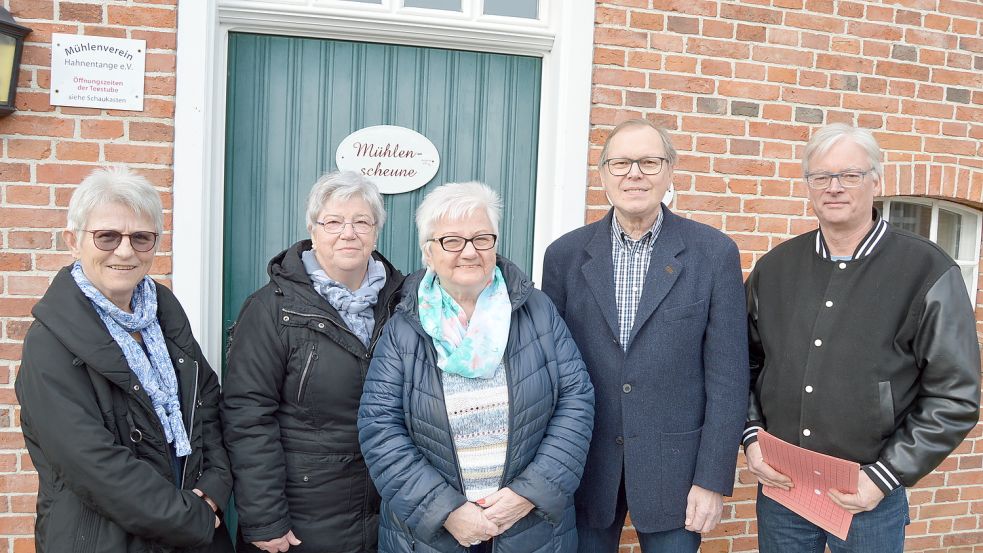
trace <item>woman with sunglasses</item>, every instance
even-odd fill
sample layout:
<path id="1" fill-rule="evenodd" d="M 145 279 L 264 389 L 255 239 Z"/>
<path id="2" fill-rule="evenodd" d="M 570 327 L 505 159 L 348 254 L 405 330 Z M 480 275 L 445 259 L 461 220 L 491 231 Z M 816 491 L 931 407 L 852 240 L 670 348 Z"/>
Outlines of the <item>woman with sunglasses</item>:
<path id="1" fill-rule="evenodd" d="M 382 499 L 379 553 L 448 553 L 465 551 L 491 553 L 572 552 L 577 548 L 573 494 L 579 484 L 593 428 L 593 390 L 579 352 L 554 305 L 516 265 L 496 254 L 501 202 L 495 191 L 480 183 L 446 184 L 430 192 L 417 210 L 416 219 L 425 269 L 407 278 L 404 298 L 381 338 L 367 376 L 358 419 L 361 448 Z"/>
<path id="2" fill-rule="evenodd" d="M 121 169 L 99 170 L 85 179 L 71 197 L 63 239 L 77 261 L 58 272 L 44 296 L 33 309 L 35 320 L 24 340 L 22 364 L 15 384 L 26 445 L 39 477 L 35 549 L 40 553 L 83 551 L 94 553 L 145 552 L 232 552 L 230 537 L 220 525 L 219 507 L 227 503 L 232 485 L 228 458 L 223 445 L 218 409 L 219 383 L 193 336 L 187 319 L 174 294 L 148 277 L 162 230 L 162 204 L 158 194 L 145 178 Z"/>
<path id="3" fill-rule="evenodd" d="M 372 485 L 358 445 L 356 419 L 364 378 L 374 346 L 398 299 L 403 276 L 374 247 L 386 218 L 381 196 L 373 183 L 355 172 L 327 173 L 314 184 L 307 202 L 306 221 L 310 239 L 301 241 L 275 256 L 268 265 L 269 283 L 247 298 L 231 333 L 222 412 L 235 481 L 235 501 L 239 518 L 239 551 L 338 553 L 376 552 L 379 498 Z"/>

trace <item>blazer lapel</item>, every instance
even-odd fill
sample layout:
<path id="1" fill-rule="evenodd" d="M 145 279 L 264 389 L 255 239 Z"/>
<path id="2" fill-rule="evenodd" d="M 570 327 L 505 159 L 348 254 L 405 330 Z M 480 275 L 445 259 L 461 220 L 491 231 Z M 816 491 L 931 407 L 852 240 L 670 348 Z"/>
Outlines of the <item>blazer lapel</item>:
<path id="1" fill-rule="evenodd" d="M 665 218 L 659 236 L 655 242 L 641 297 L 629 341 L 629 348 L 633 342 L 639 330 L 654 313 L 678 279 L 683 268 L 682 264 L 676 257 L 685 247 L 677 231 L 678 216 L 671 213 L 667 208 L 663 206 L 663 214 Z"/>
<path id="2" fill-rule="evenodd" d="M 582 274 L 598 305 L 604 319 L 608 325 L 614 337 L 620 336 L 620 328 L 616 305 L 610 230 L 613 213 L 613 208 L 601 221 L 585 249 L 590 258 L 581 268 Z"/>

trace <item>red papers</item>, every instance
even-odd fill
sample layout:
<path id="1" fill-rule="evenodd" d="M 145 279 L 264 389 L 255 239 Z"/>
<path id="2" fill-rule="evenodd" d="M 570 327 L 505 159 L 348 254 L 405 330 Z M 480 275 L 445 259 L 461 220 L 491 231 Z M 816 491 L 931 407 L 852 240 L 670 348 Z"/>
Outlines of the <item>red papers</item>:
<path id="1" fill-rule="evenodd" d="M 857 493 L 860 464 L 811 451 L 788 443 L 761 430 L 757 435 L 764 461 L 775 469 L 791 478 L 795 486 L 789 491 L 763 485 L 762 490 L 766 496 L 776 501 L 826 531 L 846 541 L 853 515 L 833 502 L 825 493 L 830 489 L 848 493 Z"/>

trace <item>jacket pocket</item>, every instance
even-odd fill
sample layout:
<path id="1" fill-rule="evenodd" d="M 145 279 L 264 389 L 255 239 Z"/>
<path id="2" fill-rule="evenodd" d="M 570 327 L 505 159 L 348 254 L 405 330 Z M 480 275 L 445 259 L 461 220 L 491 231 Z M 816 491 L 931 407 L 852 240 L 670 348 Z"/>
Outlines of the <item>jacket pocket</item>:
<path id="1" fill-rule="evenodd" d="M 318 358 L 317 349 L 317 343 L 313 342 L 307 355 L 306 360 L 301 373 L 298 387 L 297 400 L 298 404 L 303 405 L 303 401 L 311 375 L 313 371 L 313 367 Z"/>
<path id="2" fill-rule="evenodd" d="M 662 311 L 662 317 L 663 321 L 674 321 L 696 316 L 704 312 L 705 301 L 701 299 L 695 303 L 687 305 L 672 308 Z"/>
<path id="3" fill-rule="evenodd" d="M 889 437 L 894 432 L 895 420 L 893 394 L 890 381 L 882 381 L 878 383 L 880 420 L 881 438 Z"/>
<path id="4" fill-rule="evenodd" d="M 695 430 L 677 433 L 661 433 L 659 437 L 661 442 L 660 455 L 663 476 L 661 500 L 663 505 L 663 514 L 670 514 L 674 515 L 685 512 L 688 494 L 692 484 L 702 431 L 702 427 Z"/>

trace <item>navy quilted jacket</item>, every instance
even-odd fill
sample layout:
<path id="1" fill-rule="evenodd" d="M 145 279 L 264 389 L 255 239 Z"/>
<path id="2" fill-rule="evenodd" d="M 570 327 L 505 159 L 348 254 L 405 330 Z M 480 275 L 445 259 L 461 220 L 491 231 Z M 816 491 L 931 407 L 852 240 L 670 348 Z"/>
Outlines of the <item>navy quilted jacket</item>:
<path id="1" fill-rule="evenodd" d="M 514 265 L 499 256 L 498 262 L 507 283 L 513 309 L 506 359 L 510 401 L 510 433 L 503 485 L 531 501 L 537 508 L 495 540 L 495 553 L 556 553 L 576 551 L 577 542 L 573 495 L 579 484 L 593 428 L 593 388 L 577 348 L 552 302 Z M 379 542 L 379 553 L 447 553 L 465 551 L 442 525 L 449 514 L 465 502 L 443 396 L 441 376 L 432 342 L 421 327 L 417 310 L 417 290 L 423 274 L 422 270 L 406 279 L 406 295 L 381 336 L 366 378 L 358 419 L 360 445 L 372 478 L 382 497 Z"/>

